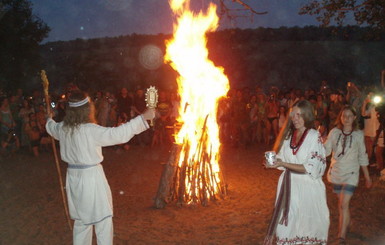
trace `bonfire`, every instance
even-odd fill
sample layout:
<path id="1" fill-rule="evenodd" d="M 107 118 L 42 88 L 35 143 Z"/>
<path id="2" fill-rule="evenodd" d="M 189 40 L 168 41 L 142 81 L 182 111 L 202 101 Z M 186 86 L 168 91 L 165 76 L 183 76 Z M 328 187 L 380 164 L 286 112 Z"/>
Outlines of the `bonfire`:
<path id="1" fill-rule="evenodd" d="M 170 201 L 177 200 L 178 204 L 198 204 L 207 205 L 209 201 L 226 195 L 226 186 L 220 168 L 220 151 L 219 129 L 217 121 L 218 100 L 227 94 L 229 87 L 229 80 L 224 74 L 223 68 L 217 67 L 208 58 L 206 32 L 215 31 L 218 25 L 218 18 L 215 4 L 210 4 L 206 13 L 193 13 L 190 9 L 190 2 L 183 0 L 171 0 L 170 5 L 176 18 L 173 39 L 166 41 L 166 49 L 165 62 L 170 64 L 179 74 L 177 80 L 178 92 L 181 97 L 179 112 L 180 116 L 177 120 L 180 127 L 175 136 L 175 144 L 163 173 L 155 203 L 155 207 L 162 208 Z"/>

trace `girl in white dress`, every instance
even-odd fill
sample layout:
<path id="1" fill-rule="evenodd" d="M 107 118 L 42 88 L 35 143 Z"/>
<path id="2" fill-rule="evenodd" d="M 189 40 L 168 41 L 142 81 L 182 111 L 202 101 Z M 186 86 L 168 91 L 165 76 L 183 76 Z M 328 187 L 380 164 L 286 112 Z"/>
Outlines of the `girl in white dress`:
<path id="1" fill-rule="evenodd" d="M 60 142 L 60 152 L 62 160 L 68 164 L 66 180 L 66 188 L 69 210 L 71 218 L 75 220 L 73 232 L 73 244 L 77 245 L 92 244 L 92 230 L 94 225 L 97 239 L 97 244 L 109 245 L 113 245 L 113 226 L 112 222 L 113 210 L 111 191 L 104 173 L 102 165 L 100 164 L 103 160 L 102 147 L 123 143 L 128 141 L 135 135 L 149 128 L 146 120 L 150 120 L 154 118 L 155 113 L 154 109 L 149 109 L 142 114 L 128 122 L 117 127 L 103 127 L 96 124 L 93 104 L 88 96 L 84 93 L 80 91 L 72 91 L 70 96 L 65 118 L 63 122 L 57 123 L 50 117 L 46 124 L 47 132 L 53 137 Z"/>
<path id="2" fill-rule="evenodd" d="M 313 129 L 314 115 L 312 104 L 306 100 L 302 100 L 295 103 L 282 130 L 275 144 L 274 149 L 278 153 L 276 162 L 272 165 L 265 163 L 266 168 L 277 168 L 283 171 L 279 179 L 276 202 L 273 215 L 264 244 L 272 244 L 274 239 L 274 233 L 276 233 L 276 244 L 327 244 L 329 221 L 329 210 L 327 206 L 325 186 L 322 179 L 326 166 L 325 151 L 321 141 L 319 132 Z"/>
<path id="3" fill-rule="evenodd" d="M 339 227 L 338 236 L 340 244 L 345 244 L 345 240 L 347 231 L 350 221 L 349 203 L 356 187 L 359 181 L 359 172 L 361 167 L 366 181 L 366 185 L 369 189 L 372 183 L 367 167 L 369 163 L 365 145 L 363 131 L 358 129 L 357 114 L 355 108 L 352 106 L 348 105 L 343 107 L 337 119 L 337 126 L 331 130 L 325 144 L 326 154 L 329 155 L 332 153 L 331 164 L 327 175 L 328 181 L 333 184 L 333 192 L 336 193 L 339 201 Z"/>

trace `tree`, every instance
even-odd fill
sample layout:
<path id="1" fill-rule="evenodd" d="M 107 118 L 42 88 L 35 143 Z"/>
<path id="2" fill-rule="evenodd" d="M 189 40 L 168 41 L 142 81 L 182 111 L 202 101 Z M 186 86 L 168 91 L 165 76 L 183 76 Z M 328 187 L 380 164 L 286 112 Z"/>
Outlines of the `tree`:
<path id="1" fill-rule="evenodd" d="M 238 18 L 242 18 L 247 17 L 252 18 L 253 15 L 264 15 L 268 13 L 267 11 L 257 11 L 254 9 L 249 5 L 243 1 L 241 0 L 229 0 L 215 0 L 218 2 L 219 6 L 219 13 L 220 17 L 224 17 L 224 16 L 232 22 L 233 22 Z"/>
<path id="2" fill-rule="evenodd" d="M 50 29 L 40 18 L 32 14 L 32 4 L 27 0 L 0 0 L 0 73 L 0 86 L 8 90 L 10 90 L 24 86 L 35 76 L 39 70 L 40 59 L 39 50 L 39 44 L 47 35 Z"/>
<path id="3" fill-rule="evenodd" d="M 314 0 L 309 3 L 301 7 L 299 14 L 306 14 L 313 15 L 317 16 L 317 20 L 322 23 L 323 26 L 327 26 L 333 21 L 340 25 L 342 25 L 348 14 L 353 13 L 354 18 L 358 25 L 368 25 L 368 26 L 378 30 L 385 30 L 385 0 Z"/>

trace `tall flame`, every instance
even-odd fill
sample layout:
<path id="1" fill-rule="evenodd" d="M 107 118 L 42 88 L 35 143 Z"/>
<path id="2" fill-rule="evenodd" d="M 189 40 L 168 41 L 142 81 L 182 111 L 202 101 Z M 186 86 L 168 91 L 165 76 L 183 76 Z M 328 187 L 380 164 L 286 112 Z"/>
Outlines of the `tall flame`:
<path id="1" fill-rule="evenodd" d="M 182 127 L 175 137 L 176 143 L 182 145 L 182 149 L 178 162 L 180 169 L 185 164 L 186 177 L 185 184 L 181 183 L 185 188 L 185 201 L 193 203 L 197 196 L 214 196 L 220 191 L 222 183 L 219 164 L 219 150 L 220 146 L 218 125 L 216 120 L 218 99 L 225 95 L 229 89 L 229 82 L 221 67 L 217 67 L 208 58 L 206 32 L 215 31 L 218 24 L 218 18 L 215 4 L 210 4 L 206 14 L 201 12 L 194 14 L 190 9 L 190 0 L 170 0 L 171 7 L 176 17 L 177 22 L 174 26 L 174 37 L 166 43 L 167 49 L 165 59 L 180 74 L 177 79 L 178 89 L 181 99 L 179 111 L 180 117 L 177 121 L 182 122 Z"/>

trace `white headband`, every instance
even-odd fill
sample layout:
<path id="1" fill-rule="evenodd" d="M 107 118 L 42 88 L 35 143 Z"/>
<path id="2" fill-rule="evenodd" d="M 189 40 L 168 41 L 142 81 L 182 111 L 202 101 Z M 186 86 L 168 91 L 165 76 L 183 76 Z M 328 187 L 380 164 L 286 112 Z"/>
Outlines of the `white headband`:
<path id="1" fill-rule="evenodd" d="M 88 103 L 90 98 L 87 96 L 86 98 L 80 101 L 76 102 L 68 102 L 70 108 L 71 107 L 79 107 Z"/>

